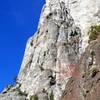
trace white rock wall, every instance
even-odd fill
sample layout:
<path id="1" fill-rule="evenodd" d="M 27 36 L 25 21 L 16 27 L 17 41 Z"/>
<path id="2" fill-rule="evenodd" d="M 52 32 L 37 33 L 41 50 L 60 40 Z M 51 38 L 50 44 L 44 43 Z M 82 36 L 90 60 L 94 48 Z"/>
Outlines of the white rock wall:
<path id="1" fill-rule="evenodd" d="M 80 28 L 82 32 L 82 41 L 83 39 L 82 46 L 82 51 L 83 53 L 88 44 L 88 37 L 87 33 L 90 26 L 95 24 L 99 24 L 100 22 L 100 0 L 52 0 L 46 0 L 47 4 L 49 4 L 53 2 L 52 1 L 54 2 L 52 3 L 60 2 L 62 1 L 65 2 L 66 7 L 68 8 L 70 13 L 73 18 L 76 25 L 76 26 L 80 27 Z"/>
<path id="2" fill-rule="evenodd" d="M 28 96 L 35 94 L 39 95 L 38 96 L 43 93 L 43 89 L 44 90 L 48 93 L 46 94 L 45 92 L 45 95 L 49 98 L 47 94 L 50 94 L 51 91 L 53 91 L 55 100 L 59 100 L 64 90 L 64 89 L 69 77 L 71 77 L 72 72 L 70 71 L 73 69 L 69 68 L 73 66 L 75 67 L 78 62 L 79 56 L 79 49 L 81 37 L 81 32 L 79 28 L 75 26 L 74 20 L 73 20 L 66 7 L 64 1 L 63 3 L 55 1 L 54 3 L 50 2 L 50 5 L 45 5 L 42 11 L 39 25 L 37 33 L 35 36 L 30 38 L 27 44 L 25 54 L 20 72 L 18 78 L 20 84 L 21 82 L 21 86 L 20 89 L 24 92 L 28 93 Z M 54 83 L 50 84 L 51 80 L 53 80 L 56 82 Z M 43 100 L 44 96 L 38 99 Z"/>
<path id="3" fill-rule="evenodd" d="M 17 85 L 14 87 L 7 88 L 4 94 L 0 95 L 0 100 L 6 100 L 7 98 L 10 100 L 10 99 L 14 100 L 15 97 L 17 94 L 18 98 L 15 100 L 19 100 L 20 97 L 22 100 L 26 99 L 35 94 L 39 97 L 39 100 L 50 100 L 49 96 L 51 92 L 53 92 L 55 100 L 60 100 L 60 98 L 65 88 L 65 86 L 68 80 L 72 75 L 73 77 L 73 72 L 79 60 L 80 55 L 85 49 L 88 44 L 88 34 L 87 36 L 88 29 L 91 25 L 95 24 L 99 24 L 100 20 L 100 1 L 98 0 L 46 0 L 46 3 L 43 8 L 41 14 L 38 29 L 34 36 L 32 37 L 28 40 L 22 65 L 17 79 Z M 8 96 L 9 94 L 10 92 L 10 97 Z M 21 95 L 19 96 L 19 92 Z"/>
<path id="4" fill-rule="evenodd" d="M 82 32 L 82 40 L 83 38 L 82 46 L 83 50 L 85 49 L 88 44 L 88 37 L 87 33 L 90 26 L 95 24 L 99 24 L 100 22 L 100 0 L 69 0 L 69 3 L 70 7 L 69 5 L 70 12 L 74 20 L 76 25 L 79 26 Z"/>

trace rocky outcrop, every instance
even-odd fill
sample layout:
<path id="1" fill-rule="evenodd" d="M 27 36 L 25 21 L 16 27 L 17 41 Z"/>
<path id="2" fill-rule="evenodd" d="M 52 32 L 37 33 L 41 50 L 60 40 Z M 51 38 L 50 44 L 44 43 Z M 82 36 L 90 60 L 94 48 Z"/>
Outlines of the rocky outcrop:
<path id="1" fill-rule="evenodd" d="M 76 77 L 73 77 L 71 78 L 66 86 L 66 88 L 64 92 L 61 100 L 99 100 L 100 98 L 100 86 L 99 88 L 100 84 L 100 36 L 97 40 L 92 42 L 87 48 L 84 54 L 83 54 L 81 59 L 80 62 L 79 66 L 76 68 L 77 69 L 75 70 L 80 72 L 80 75 Z"/>
<path id="2" fill-rule="evenodd" d="M 67 9 L 69 9 L 71 15 L 74 20 L 74 21 L 76 25 L 76 26 L 80 27 L 82 34 L 82 42 L 83 40 L 82 44 L 82 48 L 81 51 L 84 52 L 86 47 L 87 47 L 88 43 L 88 37 L 87 33 L 89 29 L 90 26 L 100 23 L 100 1 L 98 0 L 45 0 L 48 2 L 45 4 L 49 5 L 53 3 L 61 2 L 61 1 L 65 2 L 65 7 L 66 5 Z M 48 8 L 46 12 L 49 11 Z"/>
<path id="3" fill-rule="evenodd" d="M 81 45 L 81 32 L 79 28 L 75 26 L 74 20 L 73 19 L 69 13 L 68 9 L 65 7 L 65 3 L 63 2 L 57 2 L 59 3 L 55 3 L 49 6 L 44 6 L 43 11 L 40 20 L 38 31 L 36 34 L 36 36 L 30 38 L 27 45 L 24 58 L 20 72 L 18 76 L 18 81 L 21 85 L 20 89 L 24 92 L 28 93 L 29 98 L 32 95 L 36 94 L 42 99 L 40 100 L 44 100 L 44 95 L 46 99 L 46 100 L 49 99 L 49 95 L 53 92 L 55 100 L 59 100 L 59 99 L 61 96 L 68 79 L 71 75 L 71 73 L 68 73 L 68 75 L 63 75 L 69 71 L 65 69 L 69 69 L 70 71 L 70 67 L 68 66 L 73 66 L 75 67 L 78 62 L 79 56 L 80 56 L 79 52 L 79 48 Z M 48 9 L 46 8 L 50 9 L 50 12 L 47 14 L 45 14 L 45 9 Z M 43 19 L 42 21 L 41 23 L 41 19 Z M 67 71 L 63 73 L 63 71 Z M 26 87 L 29 86 L 29 88 Z M 41 96 L 40 96 L 41 94 L 43 95 Z M 44 92 L 45 90 L 45 94 Z"/>
<path id="4" fill-rule="evenodd" d="M 61 99 L 66 100 L 67 96 L 66 92 L 67 90 L 67 94 L 72 91 L 74 96 L 70 95 L 74 98 L 79 95 L 77 93 L 84 93 L 79 96 L 81 97 L 76 97 L 76 100 L 80 100 L 84 99 L 84 95 L 86 96 L 85 89 L 83 80 L 81 80 L 81 75 L 85 75 L 87 76 L 82 76 L 86 78 L 87 78 L 90 83 L 92 82 L 90 76 L 88 76 L 89 72 L 86 73 L 85 71 L 89 70 L 90 67 L 86 65 L 86 70 L 84 69 L 85 63 L 89 65 L 91 63 L 95 63 L 91 61 L 93 61 L 92 54 L 90 57 L 90 53 L 82 54 L 86 47 L 88 43 L 87 40 L 88 40 L 87 31 L 88 27 L 92 24 L 99 23 L 99 12 L 96 16 L 95 14 L 100 11 L 99 10 L 99 0 L 95 0 L 96 2 L 88 0 L 56 0 L 46 0 L 46 4 L 44 6 L 42 10 L 38 27 L 37 32 L 28 40 L 26 48 L 24 57 L 20 71 L 16 80 L 16 85 L 14 86 L 7 87 L 0 96 L 0 100 L 36 100 L 59 100 Z M 78 67 L 78 65 L 80 60 L 80 57 L 82 62 L 84 62 L 84 66 L 82 65 L 80 64 L 79 66 L 83 66 L 83 67 Z M 82 68 L 81 71 L 82 74 L 77 70 L 75 69 Z M 81 87 L 78 87 L 77 81 L 82 83 L 79 83 Z M 67 100 L 72 100 L 72 99 L 69 94 L 68 94 L 69 98 L 71 98 Z M 73 76 L 78 78 L 72 79 Z M 93 70 L 90 70 L 90 74 L 91 72 Z M 66 89 L 65 91 L 65 87 L 66 85 Z M 93 44 L 89 45 L 92 46 Z"/>
<path id="5" fill-rule="evenodd" d="M 14 86 L 10 85 L 3 90 L 2 94 L 0 94 L 0 100 L 26 100 L 26 96 L 28 95 L 20 90 L 20 85 L 16 84 L 18 85 Z"/>
<path id="6" fill-rule="evenodd" d="M 79 27 L 80 27 L 82 34 L 82 41 L 83 39 L 82 46 L 82 50 L 84 53 L 86 46 L 87 48 L 88 42 L 88 36 L 87 32 L 88 32 L 90 26 L 100 23 L 100 1 L 98 0 L 68 0 L 69 2 L 69 7 L 71 15 L 72 16 L 74 20 L 76 25 Z"/>
<path id="7" fill-rule="evenodd" d="M 22 64 L 21 69 L 18 76 L 17 81 L 20 85 L 19 89 L 24 93 L 28 94 L 26 98 L 29 99 L 35 94 L 38 96 L 39 100 L 48 100 L 50 99 L 50 95 L 53 91 L 53 96 L 55 100 L 59 100 L 64 90 L 69 77 L 71 77 L 71 75 L 74 69 L 78 62 L 80 54 L 79 51 L 79 49 L 81 45 L 81 29 L 80 31 L 79 27 L 76 27 L 74 21 L 69 12 L 64 2 L 50 2 L 49 7 L 47 3 L 47 5 L 45 5 L 42 11 L 40 21 L 38 28 L 38 30 L 35 35 L 28 40 L 27 46 L 25 52 L 24 59 Z M 74 66 L 72 70 L 72 72 L 69 73 L 70 70 L 70 66 Z M 47 9 L 49 9 L 48 12 L 47 14 Z M 65 74 L 68 73 L 67 75 Z"/>

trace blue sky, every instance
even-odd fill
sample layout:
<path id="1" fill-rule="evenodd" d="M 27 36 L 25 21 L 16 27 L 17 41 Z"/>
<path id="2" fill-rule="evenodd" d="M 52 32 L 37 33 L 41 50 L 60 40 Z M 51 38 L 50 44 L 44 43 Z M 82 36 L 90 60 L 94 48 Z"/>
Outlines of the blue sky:
<path id="1" fill-rule="evenodd" d="M 0 90 L 1 92 L 3 88 L 9 84 L 12 84 L 14 81 L 14 79 L 17 75 L 19 71 L 20 67 L 22 61 L 25 48 L 26 44 L 28 38 L 34 34 L 37 28 L 38 23 L 41 10 L 44 3 L 44 0 L 0 0 Z"/>

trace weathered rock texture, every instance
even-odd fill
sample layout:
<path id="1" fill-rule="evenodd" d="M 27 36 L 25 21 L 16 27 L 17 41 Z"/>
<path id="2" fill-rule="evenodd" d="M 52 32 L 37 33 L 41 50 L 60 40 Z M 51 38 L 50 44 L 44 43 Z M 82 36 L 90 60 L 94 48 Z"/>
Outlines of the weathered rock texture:
<path id="1" fill-rule="evenodd" d="M 72 16 L 74 20 L 76 25 L 80 27 L 82 34 L 82 38 L 83 42 L 82 43 L 82 50 L 84 51 L 85 49 L 88 44 L 88 37 L 87 33 L 90 26 L 93 25 L 100 23 L 100 1 L 98 0 L 68 0 L 69 2 L 69 7 L 71 15 Z"/>
<path id="2" fill-rule="evenodd" d="M 6 87 L 6 88 L 2 93 L 1 95 L 0 93 L 0 100 L 26 100 L 27 94 L 21 91 L 19 87 L 21 86 L 17 84 L 16 86 L 8 85 L 10 86 Z"/>
<path id="3" fill-rule="evenodd" d="M 83 54 L 81 59 L 80 62 L 79 66 L 75 69 L 80 72 L 79 78 L 78 76 L 77 78 L 75 77 L 71 78 L 68 83 L 67 82 L 66 88 L 64 92 L 61 100 L 100 100 L 100 38 L 99 36 L 98 40 L 95 41 L 90 44 L 87 48 L 84 54 Z"/>
<path id="4" fill-rule="evenodd" d="M 82 90 L 78 90 L 76 81 L 77 80 L 70 82 L 70 78 L 74 76 L 79 76 L 79 72 L 78 71 L 74 71 L 78 65 L 82 53 L 87 45 L 87 40 L 88 38 L 86 34 L 87 30 L 87 29 L 91 24 L 100 22 L 99 21 L 99 6 L 97 3 L 99 3 L 99 0 L 93 0 L 97 2 L 96 3 L 92 0 L 79 0 L 81 1 L 77 0 L 76 1 L 72 0 L 47 0 L 46 3 L 43 8 L 42 11 L 39 24 L 38 29 L 34 36 L 33 36 L 29 39 L 27 44 L 23 61 L 19 74 L 16 81 L 16 86 L 11 86 L 6 89 L 0 96 L 0 100 L 26 100 L 26 99 L 30 100 L 34 100 L 34 97 L 38 97 L 39 100 L 51 100 L 51 94 L 53 94 L 52 97 L 54 97 L 54 100 L 60 100 L 65 89 L 65 86 L 69 86 L 68 88 L 69 90 L 71 84 L 74 92 L 76 87 L 77 91 L 79 91 L 75 93 L 77 93 Z M 83 72 L 84 67 L 81 71 Z M 89 57 L 89 55 L 84 56 Z M 84 58 L 87 62 L 87 58 L 86 59 Z M 64 95 L 63 99 L 66 96 Z M 70 100 L 72 99 L 67 99 Z M 83 99 L 78 99 L 81 100 Z M 69 81 L 70 85 L 69 85 Z"/>
<path id="5" fill-rule="evenodd" d="M 66 5 L 67 9 L 69 9 L 71 15 L 74 20 L 75 24 L 79 27 L 80 27 L 82 34 L 82 41 L 83 39 L 82 46 L 82 50 L 83 52 L 88 44 L 88 37 L 87 32 L 89 28 L 91 25 L 100 23 L 100 1 L 98 0 L 46 0 L 47 3 L 46 4 L 50 6 L 50 4 L 54 4 L 62 1 L 65 2 L 65 7 Z M 49 9 L 47 9 L 46 11 L 48 14 Z"/>
<path id="6" fill-rule="evenodd" d="M 53 91 L 55 100 L 59 100 L 59 99 L 61 96 L 65 86 L 68 79 L 71 75 L 66 76 L 62 76 L 63 73 L 61 71 L 68 69 L 70 70 L 70 65 L 75 65 L 78 63 L 79 55 L 79 46 L 81 46 L 81 32 L 79 28 L 75 26 L 75 24 L 73 20 L 66 7 L 64 2 L 57 2 L 59 3 L 55 3 L 48 7 L 49 10 L 50 8 L 50 12 L 46 15 L 44 13 L 47 8 L 47 7 L 44 7 L 42 14 L 43 16 L 45 15 L 44 19 L 41 23 L 41 19 L 40 22 L 38 32 L 37 32 L 35 37 L 31 37 L 29 40 L 27 45 L 25 54 L 21 69 L 18 77 L 18 81 L 21 85 L 20 89 L 24 92 L 29 93 L 28 96 L 35 94 L 39 95 L 42 94 L 41 99 L 42 100 L 44 100 L 44 95 L 47 100 L 49 98 L 49 94 Z M 44 93 L 43 94 L 43 89 L 46 92 Z M 29 86 L 29 88 L 26 87 Z"/>

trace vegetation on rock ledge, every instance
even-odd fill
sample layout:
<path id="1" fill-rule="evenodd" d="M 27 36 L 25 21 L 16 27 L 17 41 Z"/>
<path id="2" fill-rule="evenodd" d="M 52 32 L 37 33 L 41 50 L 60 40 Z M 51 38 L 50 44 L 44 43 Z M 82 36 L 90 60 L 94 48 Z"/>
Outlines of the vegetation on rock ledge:
<path id="1" fill-rule="evenodd" d="M 90 42 L 97 39 L 97 38 L 100 34 L 100 25 L 95 25 L 91 26 L 88 33 L 89 37 L 89 42 Z"/>
<path id="2" fill-rule="evenodd" d="M 30 98 L 30 100 L 38 100 L 38 96 L 35 94 L 36 95 L 32 95 Z"/>
<path id="3" fill-rule="evenodd" d="M 54 97 L 53 90 L 50 94 L 50 100 L 54 100 Z"/>

